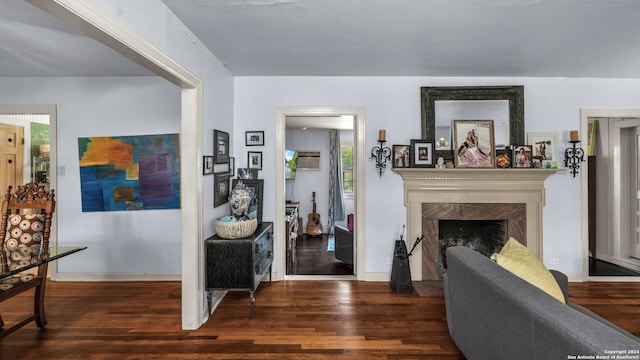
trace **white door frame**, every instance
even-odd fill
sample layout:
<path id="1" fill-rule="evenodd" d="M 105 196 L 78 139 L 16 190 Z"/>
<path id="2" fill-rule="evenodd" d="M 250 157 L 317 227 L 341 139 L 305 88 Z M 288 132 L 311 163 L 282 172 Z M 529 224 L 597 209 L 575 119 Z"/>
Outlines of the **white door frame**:
<path id="1" fill-rule="evenodd" d="M 286 275 L 286 238 L 283 234 L 287 232 L 285 228 L 285 194 L 286 186 L 284 177 L 285 171 L 285 162 L 286 116 L 336 116 L 347 115 L 354 116 L 354 145 L 356 166 L 354 175 L 356 184 L 355 205 L 355 218 L 354 235 L 355 257 L 354 261 L 355 279 L 360 280 L 365 280 L 365 263 L 364 224 L 364 178 L 365 112 L 363 108 L 319 107 L 292 107 L 290 108 L 276 108 L 276 169 L 275 180 L 276 188 L 275 199 L 276 203 L 275 226 L 276 279 L 280 280 L 291 279 L 306 279 L 315 280 L 332 279 L 336 277 Z"/>

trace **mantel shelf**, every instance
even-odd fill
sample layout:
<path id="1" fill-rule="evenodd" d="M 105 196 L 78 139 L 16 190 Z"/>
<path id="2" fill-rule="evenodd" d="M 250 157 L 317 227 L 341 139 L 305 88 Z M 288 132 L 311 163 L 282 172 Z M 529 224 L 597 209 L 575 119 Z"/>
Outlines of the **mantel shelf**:
<path id="1" fill-rule="evenodd" d="M 511 168 L 507 169 L 489 168 L 447 168 L 443 169 L 431 168 L 396 168 L 391 170 L 400 175 L 405 180 L 444 180 L 448 179 L 477 181 L 482 179 L 489 180 L 544 180 L 551 175 L 558 172 L 567 170 L 563 168 L 548 169 L 544 168 Z"/>

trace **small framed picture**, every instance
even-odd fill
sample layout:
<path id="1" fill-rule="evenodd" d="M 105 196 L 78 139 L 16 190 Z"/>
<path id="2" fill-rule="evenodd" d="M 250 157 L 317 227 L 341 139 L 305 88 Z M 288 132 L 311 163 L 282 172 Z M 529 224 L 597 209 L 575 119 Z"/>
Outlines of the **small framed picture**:
<path id="1" fill-rule="evenodd" d="M 246 139 L 245 140 L 245 145 L 248 146 L 264 146 L 264 131 L 246 131 L 245 134 Z"/>
<path id="2" fill-rule="evenodd" d="M 393 168 L 408 168 L 410 165 L 410 145 L 393 145 Z"/>
<path id="3" fill-rule="evenodd" d="M 247 164 L 249 169 L 256 169 L 261 170 L 262 168 L 262 152 L 250 152 L 252 151 L 248 152 L 248 160 Z"/>
<path id="4" fill-rule="evenodd" d="M 237 178 L 240 179 L 258 179 L 258 169 L 242 168 L 238 168 L 237 171 Z"/>
<path id="5" fill-rule="evenodd" d="M 235 175 L 235 157 L 229 157 L 229 175 L 230 177 L 234 177 Z"/>
<path id="6" fill-rule="evenodd" d="M 478 168 L 487 167 L 491 168 L 495 167 L 495 146 L 493 120 L 453 120 L 454 134 L 454 159 L 456 168 L 461 167 Z"/>
<path id="7" fill-rule="evenodd" d="M 213 156 L 214 160 L 214 164 L 228 163 L 229 159 L 229 134 L 226 132 L 214 129 L 214 154 Z"/>
<path id="8" fill-rule="evenodd" d="M 532 145 L 519 145 L 514 147 L 513 164 L 513 168 L 529 168 L 533 167 Z"/>
<path id="9" fill-rule="evenodd" d="M 228 202 L 228 199 L 230 191 L 230 178 L 228 173 L 214 173 L 214 208 L 224 204 Z"/>
<path id="10" fill-rule="evenodd" d="M 203 156 L 203 175 L 209 175 L 213 174 L 213 156 Z"/>
<path id="11" fill-rule="evenodd" d="M 496 149 L 496 167 L 499 168 L 511 168 L 512 166 L 512 158 L 513 154 L 511 149 L 510 148 L 508 149 Z"/>
<path id="12" fill-rule="evenodd" d="M 433 158 L 433 143 L 429 141 L 413 139 L 410 146 L 410 167 L 432 167 L 434 163 Z"/>
<path id="13" fill-rule="evenodd" d="M 532 147 L 532 157 L 540 159 L 543 165 L 549 162 L 555 162 L 559 161 L 557 133 L 527 133 L 527 141 Z"/>
<path id="14" fill-rule="evenodd" d="M 533 168 L 542 168 L 542 159 L 539 157 L 534 156 L 532 162 L 533 164 Z"/>

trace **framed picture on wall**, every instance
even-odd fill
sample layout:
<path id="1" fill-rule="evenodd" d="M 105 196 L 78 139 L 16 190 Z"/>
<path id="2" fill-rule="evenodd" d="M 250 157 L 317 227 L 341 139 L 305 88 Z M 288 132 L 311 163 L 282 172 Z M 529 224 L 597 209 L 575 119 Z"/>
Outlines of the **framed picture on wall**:
<path id="1" fill-rule="evenodd" d="M 203 175 L 209 175 L 213 174 L 213 156 L 203 156 Z"/>
<path id="2" fill-rule="evenodd" d="M 250 151 L 249 153 L 248 151 L 248 160 L 247 164 L 249 169 L 256 169 L 261 170 L 262 168 L 262 152 L 254 152 Z"/>
<path id="3" fill-rule="evenodd" d="M 245 145 L 248 146 L 264 146 L 264 131 L 246 131 L 245 134 Z"/>
<path id="4" fill-rule="evenodd" d="M 235 175 L 235 159 L 234 157 L 230 157 L 229 160 L 229 175 L 230 177 L 234 177 Z"/>
<path id="5" fill-rule="evenodd" d="M 226 132 L 214 129 L 214 156 L 213 154 L 215 164 L 228 163 L 229 159 L 229 134 Z"/>
<path id="6" fill-rule="evenodd" d="M 230 178 L 228 173 L 214 173 L 214 208 L 224 204 L 228 202 L 228 199 L 230 191 L 230 187 L 229 180 Z"/>

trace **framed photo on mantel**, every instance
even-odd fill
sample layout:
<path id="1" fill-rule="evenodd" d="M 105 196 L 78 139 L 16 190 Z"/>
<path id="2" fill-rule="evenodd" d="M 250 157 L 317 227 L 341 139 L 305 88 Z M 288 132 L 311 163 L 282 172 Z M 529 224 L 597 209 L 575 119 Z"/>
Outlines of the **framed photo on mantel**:
<path id="1" fill-rule="evenodd" d="M 495 167 L 495 146 L 493 120 L 453 120 L 454 134 L 454 153 L 455 167 L 482 168 L 486 167 L 491 168 Z"/>
<path id="2" fill-rule="evenodd" d="M 433 167 L 434 164 L 433 159 L 433 143 L 429 141 L 423 140 L 412 139 L 410 149 L 409 151 L 410 155 L 410 167 Z"/>
<path id="3" fill-rule="evenodd" d="M 557 134 L 555 133 L 528 133 L 528 139 L 527 144 L 532 145 L 532 157 L 540 159 L 543 167 L 547 164 L 560 162 L 559 156 Z"/>

